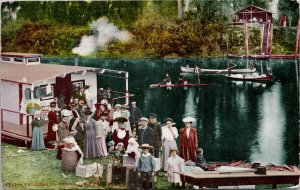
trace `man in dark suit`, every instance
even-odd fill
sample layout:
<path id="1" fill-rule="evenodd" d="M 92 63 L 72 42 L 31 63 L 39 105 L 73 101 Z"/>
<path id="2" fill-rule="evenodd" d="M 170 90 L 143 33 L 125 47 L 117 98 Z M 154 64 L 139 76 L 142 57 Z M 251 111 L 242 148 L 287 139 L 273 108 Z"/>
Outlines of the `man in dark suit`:
<path id="1" fill-rule="evenodd" d="M 162 146 L 162 141 L 161 139 L 162 135 L 162 131 L 161 127 L 160 122 L 157 121 L 157 115 L 154 113 L 150 113 L 149 118 L 149 122 L 148 126 L 152 128 L 153 130 L 153 141 L 154 151 L 153 155 L 157 158 L 159 158 L 159 152 Z"/>
<path id="2" fill-rule="evenodd" d="M 141 125 L 141 129 L 139 129 L 138 136 L 138 141 L 139 145 L 146 144 L 150 144 L 148 145 L 153 146 L 153 130 L 152 128 L 148 126 L 148 119 L 144 117 L 140 118 L 139 122 Z"/>

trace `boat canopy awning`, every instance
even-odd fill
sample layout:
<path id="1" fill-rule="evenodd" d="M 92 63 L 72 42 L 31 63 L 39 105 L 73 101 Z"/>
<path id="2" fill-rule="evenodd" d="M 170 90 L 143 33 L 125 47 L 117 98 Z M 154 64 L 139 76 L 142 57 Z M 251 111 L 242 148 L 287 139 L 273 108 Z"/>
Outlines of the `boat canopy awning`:
<path id="1" fill-rule="evenodd" d="M 47 64 L 27 65 L 19 64 L 3 63 L 2 61 L 1 66 L 1 81 L 8 81 L 18 83 L 34 85 L 53 78 L 59 77 L 63 77 L 67 74 L 81 74 L 85 72 L 94 72 L 100 74 L 106 73 L 117 74 L 125 74 L 125 71 L 121 71 L 106 69 L 90 67 L 73 66 L 63 65 L 51 64 Z"/>

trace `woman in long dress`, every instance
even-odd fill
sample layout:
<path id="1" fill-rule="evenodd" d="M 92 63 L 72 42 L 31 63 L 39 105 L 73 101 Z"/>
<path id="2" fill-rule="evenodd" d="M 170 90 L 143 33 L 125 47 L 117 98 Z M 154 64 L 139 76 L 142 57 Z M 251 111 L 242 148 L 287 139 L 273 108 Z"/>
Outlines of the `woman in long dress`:
<path id="1" fill-rule="evenodd" d="M 106 120 L 107 114 L 105 113 L 101 113 L 98 120 L 96 122 L 97 125 L 96 136 L 99 146 L 99 149 L 101 156 L 107 156 L 108 154 L 107 150 L 106 141 L 105 141 L 107 133 L 109 129 L 109 124 Z"/>
<path id="2" fill-rule="evenodd" d="M 45 146 L 44 141 L 42 128 L 43 124 L 43 119 L 42 121 L 40 117 L 41 113 L 40 111 L 36 111 L 34 115 L 34 118 L 32 122 L 31 121 L 32 131 L 32 139 L 31 150 L 36 150 L 36 151 L 45 149 Z"/>
<path id="3" fill-rule="evenodd" d="M 178 131 L 176 127 L 173 127 L 174 124 L 173 119 L 169 118 L 166 118 L 165 121 L 166 125 L 162 127 L 162 139 L 163 143 L 164 161 L 164 171 L 167 171 L 167 161 L 169 157 L 170 151 L 171 149 L 176 148 L 177 150 L 177 147 L 176 140 L 175 140 L 178 136 Z"/>
<path id="4" fill-rule="evenodd" d="M 125 129 L 129 132 L 129 136 L 131 137 L 133 136 L 130 124 L 129 122 L 130 112 L 128 111 L 129 107 L 127 104 L 123 104 L 125 105 L 122 105 L 121 113 L 121 117 L 123 117 L 127 119 L 128 121 L 124 123 L 125 127 Z"/>
<path id="5" fill-rule="evenodd" d="M 50 105 L 50 109 L 51 109 L 48 114 L 48 133 L 46 139 L 50 142 L 55 141 L 56 139 L 56 133 L 52 128 L 54 124 L 58 124 L 57 117 L 57 115 L 55 111 L 56 106 L 56 102 L 51 102 Z"/>
<path id="6" fill-rule="evenodd" d="M 86 117 L 85 122 L 85 133 L 84 152 L 84 157 L 87 158 L 93 158 L 98 157 L 102 154 L 100 154 L 99 145 L 96 138 L 96 131 L 97 125 L 95 120 L 91 118 L 92 110 L 91 112 L 88 108 L 84 110 L 84 113 Z"/>
<path id="7" fill-rule="evenodd" d="M 113 116 L 113 120 L 114 120 L 111 132 L 113 133 L 115 130 L 119 128 L 118 123 L 116 121 L 117 118 L 121 117 L 121 106 L 120 104 L 116 104 L 114 109 Z"/>

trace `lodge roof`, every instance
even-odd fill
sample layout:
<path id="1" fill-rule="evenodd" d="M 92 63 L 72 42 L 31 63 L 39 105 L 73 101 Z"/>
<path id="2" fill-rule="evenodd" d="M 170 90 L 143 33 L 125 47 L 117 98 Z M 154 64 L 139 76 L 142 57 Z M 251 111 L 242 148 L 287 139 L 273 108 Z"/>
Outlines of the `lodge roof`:
<path id="1" fill-rule="evenodd" d="M 1 80 L 5 81 L 9 81 L 19 83 L 29 84 L 33 84 L 33 85 L 42 81 L 60 76 L 63 76 L 67 74 L 77 73 L 79 74 L 85 71 L 99 72 L 103 69 L 90 67 L 72 66 L 63 65 L 47 64 L 41 64 L 31 65 L 19 64 L 3 63 L 3 61 L 0 65 L 1 71 Z"/>
<path id="2" fill-rule="evenodd" d="M 248 14 L 259 13 L 265 12 L 273 14 L 273 13 L 267 10 L 256 6 L 251 5 L 249 6 L 248 6 L 234 13 L 234 15 L 238 14 L 239 13 L 244 13 Z M 248 9 L 250 8 L 254 8 L 255 10 L 256 11 L 252 11 Z"/>

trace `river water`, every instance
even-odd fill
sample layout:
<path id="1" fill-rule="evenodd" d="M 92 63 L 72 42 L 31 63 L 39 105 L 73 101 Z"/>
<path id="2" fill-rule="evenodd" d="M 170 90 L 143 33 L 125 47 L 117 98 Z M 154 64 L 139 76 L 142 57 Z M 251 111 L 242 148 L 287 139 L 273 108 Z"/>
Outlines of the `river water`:
<path id="1" fill-rule="evenodd" d="M 266 63 L 270 66 L 277 80 L 274 84 L 264 84 L 249 82 L 236 82 L 228 81 L 224 75 L 200 75 L 200 83 L 215 84 L 210 86 L 166 89 L 162 88 L 150 89 L 148 85 L 160 82 L 166 73 L 170 74 L 173 82 L 176 82 L 180 71 L 180 66 L 188 65 L 192 66 L 197 65 L 203 68 L 222 69 L 226 68 L 227 58 L 209 58 L 155 59 L 109 59 L 79 58 L 79 65 L 129 71 L 129 92 L 135 94 L 134 99 L 146 117 L 152 112 L 156 112 L 159 121 L 163 121 L 166 117 L 172 117 L 177 124 L 178 129 L 183 127 L 182 118 L 189 116 L 196 118 L 193 127 L 197 128 L 199 145 L 203 149 L 207 161 L 221 161 L 244 160 L 251 162 L 298 165 L 299 141 L 299 103 L 298 86 L 296 74 L 295 61 L 287 61 L 277 60 L 269 62 L 263 61 L 253 61 L 259 71 L 261 63 L 265 69 Z M 124 91 L 125 79 L 112 78 L 105 76 L 99 76 L 99 87 L 109 87 L 113 90 Z M 49 62 L 63 64 L 73 64 L 73 58 L 44 58 L 42 62 Z M 246 60 L 238 59 L 233 61 L 240 68 L 245 67 Z M 198 78 L 192 74 L 185 74 L 186 79 L 192 83 Z"/>

